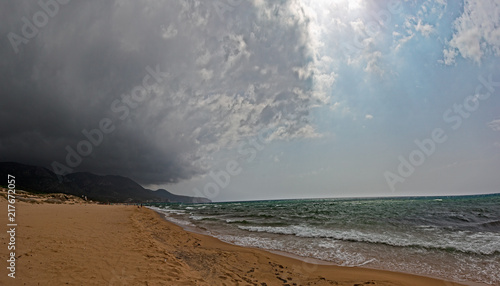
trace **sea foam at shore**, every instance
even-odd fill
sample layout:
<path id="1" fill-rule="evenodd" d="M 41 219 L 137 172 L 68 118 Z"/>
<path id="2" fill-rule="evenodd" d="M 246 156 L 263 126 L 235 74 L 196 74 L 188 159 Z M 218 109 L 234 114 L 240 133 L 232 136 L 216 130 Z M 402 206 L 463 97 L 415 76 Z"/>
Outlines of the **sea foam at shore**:
<path id="1" fill-rule="evenodd" d="M 361 266 L 437 277 L 450 280 L 475 282 L 496 285 L 500 282 L 500 195 L 430 198 L 331 199 L 236 202 L 192 205 L 182 204 L 169 204 L 151 208 L 165 215 L 167 219 L 177 224 L 203 231 L 224 241 L 240 245 L 287 252 L 291 254 L 328 261 L 343 266 Z"/>

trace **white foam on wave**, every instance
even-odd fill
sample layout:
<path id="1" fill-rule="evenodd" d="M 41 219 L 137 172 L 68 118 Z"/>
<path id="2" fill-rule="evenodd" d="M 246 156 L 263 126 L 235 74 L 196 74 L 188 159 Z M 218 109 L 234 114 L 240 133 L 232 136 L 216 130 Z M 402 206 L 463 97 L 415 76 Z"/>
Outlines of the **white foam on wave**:
<path id="1" fill-rule="evenodd" d="M 194 227 L 195 225 L 188 221 L 174 218 L 169 216 L 167 216 L 166 219 L 178 225 L 190 226 Z"/>
<path id="2" fill-rule="evenodd" d="M 241 246 L 250 247 L 254 247 L 271 250 L 282 250 L 285 246 L 283 241 L 275 240 L 267 238 L 259 237 L 240 236 L 230 235 L 221 235 L 223 234 L 214 236 L 223 241 L 227 242 Z"/>
<path id="3" fill-rule="evenodd" d="M 356 230 L 326 229 L 305 224 L 290 226 L 252 226 L 233 224 L 231 228 L 227 228 L 223 222 L 227 217 L 219 216 L 222 228 L 214 228 L 209 234 L 227 242 L 246 247 L 252 247 L 289 253 L 295 255 L 329 261 L 341 266 L 354 267 L 361 266 L 395 270 L 439 277 L 461 281 L 472 281 L 494 283 L 500 281 L 500 275 L 497 270 L 499 264 L 497 256 L 488 258 L 476 255 L 467 255 L 463 253 L 452 253 L 450 265 L 438 266 L 443 253 L 429 252 L 428 248 L 440 248 L 445 249 L 449 247 L 471 253 L 493 253 L 500 248 L 500 234 L 490 233 L 475 233 L 464 231 L 452 232 L 431 227 L 418 228 L 413 232 L 405 232 L 383 231 L 360 229 Z M 197 221 L 208 216 L 192 215 L 188 218 L 184 211 L 151 207 L 156 211 L 165 215 L 165 219 L 182 226 L 190 227 L 195 226 L 188 220 Z M 392 263 L 391 255 L 398 257 L 404 257 L 408 254 L 421 258 L 414 261 L 396 260 Z M 421 246 L 408 248 L 393 248 L 389 246 Z M 379 245 L 359 244 L 355 242 L 367 242 Z M 233 226 L 238 226 L 239 230 L 235 230 Z"/>
<path id="4" fill-rule="evenodd" d="M 168 206 L 160 208 L 160 207 L 147 206 L 147 208 L 149 208 L 155 211 L 165 213 L 173 214 L 182 215 L 186 213 L 187 212 L 183 210 L 171 209 Z"/>
<path id="5" fill-rule="evenodd" d="M 319 259 L 320 260 L 332 262 L 338 265 L 348 267 L 356 267 L 368 264 L 374 262 L 374 258 L 369 259 L 358 253 L 347 252 L 344 248 L 334 241 L 318 241 L 314 242 L 308 241 L 298 241 L 296 240 L 290 241 L 261 237 L 238 236 L 230 235 L 219 235 L 218 238 L 224 241 L 238 245 L 248 247 L 254 247 L 269 250 L 279 251 L 302 257 Z"/>
<path id="6" fill-rule="evenodd" d="M 163 215 L 165 219 L 178 225 L 187 226 L 194 226 L 192 223 L 186 220 L 178 219 L 171 216 L 171 214 L 176 214 L 180 215 L 186 213 L 184 212 L 179 213 L 178 211 L 163 208 L 153 207 L 148 206 L 148 208 L 153 210 Z"/>
<path id="7" fill-rule="evenodd" d="M 441 249 L 446 250 L 453 249 L 464 252 L 490 255 L 500 251 L 500 234 L 487 232 L 477 233 L 472 233 L 465 231 L 461 231 L 450 233 L 436 230 L 436 233 L 426 236 L 417 236 L 407 233 L 388 233 L 366 232 L 358 230 L 337 230 L 317 228 L 301 225 L 295 226 L 278 227 L 268 226 L 238 226 L 239 229 L 255 232 L 261 232 L 277 234 L 292 235 L 299 237 L 312 238 L 332 238 L 338 240 L 358 242 L 377 243 L 401 247 L 407 247 L 411 246 L 420 247 L 431 249 Z"/>
<path id="8" fill-rule="evenodd" d="M 228 223 L 243 223 L 250 222 L 250 220 L 243 219 L 239 218 L 240 219 L 226 219 L 225 222 Z"/>
<path id="9" fill-rule="evenodd" d="M 217 217 L 215 216 L 206 216 L 196 215 L 192 215 L 188 217 L 193 220 L 198 221 L 206 219 L 214 219 Z"/>

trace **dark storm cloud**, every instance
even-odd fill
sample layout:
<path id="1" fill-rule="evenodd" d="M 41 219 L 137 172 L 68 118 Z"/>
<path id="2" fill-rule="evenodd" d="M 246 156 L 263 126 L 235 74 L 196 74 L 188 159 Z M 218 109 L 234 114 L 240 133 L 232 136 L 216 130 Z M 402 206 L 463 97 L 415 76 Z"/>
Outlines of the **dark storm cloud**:
<path id="1" fill-rule="evenodd" d="M 103 135 L 102 142 L 71 169 L 75 171 L 87 171 L 128 176 L 144 184 L 174 182 L 204 173 L 202 160 L 220 148 L 230 148 L 245 137 L 254 135 L 265 127 L 279 127 L 280 133 L 273 137 L 280 139 L 314 136 L 314 130 L 304 119 L 307 115 L 312 96 L 309 90 L 310 78 L 298 78 L 296 71 L 305 67 L 310 59 L 307 48 L 307 21 L 295 1 L 285 1 L 281 4 L 254 4 L 246 0 L 228 10 L 218 10 L 208 1 L 72 1 L 66 4 L 48 0 L 43 3 L 57 3 L 58 9 L 31 39 L 12 45 L 13 34 L 23 38 L 24 17 L 33 24 L 33 15 L 43 10 L 37 3 L 29 1 L 5 1 L 1 3 L 0 88 L 2 103 L 0 107 L 0 161 L 16 161 L 49 167 L 55 161 L 67 167 L 67 145 L 75 150 L 84 137 L 82 130 L 98 129 L 101 121 L 108 118 L 113 126 L 113 131 Z M 137 86 L 141 86 L 149 68 L 166 74 L 153 88 L 147 90 L 144 100 L 129 105 L 123 102 Z"/>

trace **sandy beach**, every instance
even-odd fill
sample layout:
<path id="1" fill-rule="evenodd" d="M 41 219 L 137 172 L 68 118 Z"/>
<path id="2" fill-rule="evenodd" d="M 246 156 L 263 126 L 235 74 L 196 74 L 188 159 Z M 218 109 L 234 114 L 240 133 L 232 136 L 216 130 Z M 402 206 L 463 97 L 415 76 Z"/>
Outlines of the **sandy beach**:
<path id="1" fill-rule="evenodd" d="M 165 1 L 135 0 L 87 1 L 53 0 L 0 0 L 2 45 L 0 49 L 0 174 L 0 286 L 23 285 L 195 285 L 275 285 L 500 286 L 500 175 L 494 170 L 500 170 L 500 0 L 183 0 Z"/>
<path id="2" fill-rule="evenodd" d="M 4 259 L 0 280 L 0 285 L 352 285 L 461 285 L 435 279 L 406 274 L 361 268 L 351 268 L 313 264 L 261 250 L 236 246 L 222 242 L 212 237 L 185 231 L 180 227 L 164 220 L 160 215 L 150 209 L 133 206 L 87 204 L 79 202 L 60 204 L 17 202 L 16 207 L 17 228 L 16 233 L 16 269 L 15 280 L 7 276 L 6 267 L 8 237 L 4 229 L 1 238 L 1 255 Z M 1 198 L 1 208 L 7 210 L 5 198 Z"/>

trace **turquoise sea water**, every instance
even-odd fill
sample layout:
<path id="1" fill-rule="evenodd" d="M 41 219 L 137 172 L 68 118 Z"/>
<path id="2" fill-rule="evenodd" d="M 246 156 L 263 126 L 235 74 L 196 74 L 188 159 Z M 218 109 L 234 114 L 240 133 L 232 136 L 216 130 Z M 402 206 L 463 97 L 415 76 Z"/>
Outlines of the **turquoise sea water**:
<path id="1" fill-rule="evenodd" d="M 192 205 L 186 204 L 168 204 L 152 208 L 166 215 L 166 219 L 181 225 L 195 227 L 224 241 L 240 245 L 287 252 L 292 254 L 329 261 L 342 266 L 359 266 L 405 272 L 442 278 L 450 280 L 478 282 L 500 286 L 500 194 L 494 195 L 455 197 L 344 199 L 285 200 L 217 203 Z"/>

